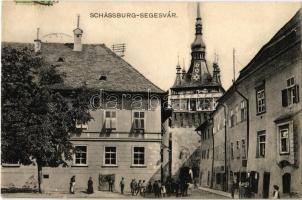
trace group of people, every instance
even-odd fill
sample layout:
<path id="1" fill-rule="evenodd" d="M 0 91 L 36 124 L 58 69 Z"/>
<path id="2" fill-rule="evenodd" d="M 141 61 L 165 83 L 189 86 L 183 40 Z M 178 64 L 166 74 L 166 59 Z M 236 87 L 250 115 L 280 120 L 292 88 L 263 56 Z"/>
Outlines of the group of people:
<path id="1" fill-rule="evenodd" d="M 130 183 L 130 187 L 132 196 L 140 194 L 140 195 L 145 196 L 146 188 L 146 184 L 145 180 L 139 180 L 137 183 L 136 179 L 132 179 L 132 181 Z"/>
<path id="2" fill-rule="evenodd" d="M 182 197 L 190 195 L 190 193 L 189 191 L 192 186 L 192 185 L 189 181 L 181 180 L 168 179 L 167 181 L 163 182 L 162 182 L 159 180 L 153 182 L 153 185 L 151 182 L 148 184 L 147 191 L 151 193 L 153 192 L 155 197 L 159 198 L 162 197 L 162 198 L 168 196 L 174 195 L 177 197 Z"/>
<path id="3" fill-rule="evenodd" d="M 156 198 L 163 198 L 167 196 L 175 195 L 177 197 L 181 197 L 190 195 L 188 193 L 189 187 L 193 185 L 186 181 L 185 181 L 170 179 L 164 182 L 159 181 L 161 180 L 150 181 L 149 180 L 148 185 L 145 180 L 140 180 L 136 181 L 136 179 L 132 179 L 130 183 L 130 187 L 132 196 L 137 196 L 138 194 L 142 196 L 146 196 L 146 193 L 151 194 L 153 193 Z M 87 194 L 91 194 L 94 193 L 92 176 L 90 177 L 87 184 Z M 73 194 L 75 193 L 75 185 L 76 181 L 75 176 L 72 176 L 70 180 L 70 193 Z M 125 181 L 124 177 L 122 177 L 120 183 L 120 187 L 122 195 L 124 193 Z M 111 178 L 109 181 L 108 179 L 109 187 L 109 191 L 113 191 L 113 186 L 114 182 Z"/>
<path id="4" fill-rule="evenodd" d="M 75 194 L 75 186 L 76 182 L 75 175 L 71 177 L 70 182 L 70 186 L 69 191 L 71 194 Z M 89 177 L 89 179 L 87 185 L 87 194 L 91 194 L 94 193 L 93 186 L 93 182 L 92 177 Z"/>

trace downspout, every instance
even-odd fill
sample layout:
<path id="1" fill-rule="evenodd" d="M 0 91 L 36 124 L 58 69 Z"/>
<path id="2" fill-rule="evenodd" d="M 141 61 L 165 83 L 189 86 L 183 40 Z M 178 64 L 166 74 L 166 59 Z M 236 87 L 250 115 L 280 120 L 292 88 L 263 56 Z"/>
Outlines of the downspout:
<path id="1" fill-rule="evenodd" d="M 214 180 L 213 179 L 214 175 L 213 177 L 214 171 L 214 158 L 215 160 L 214 155 L 215 155 L 214 152 L 215 148 L 214 147 L 215 143 L 214 142 L 214 137 L 213 126 L 211 131 L 212 135 L 211 133 L 212 137 L 212 145 L 213 149 L 212 154 L 212 167 L 211 171 L 212 169 L 211 178 L 211 183 L 210 188 L 213 188 L 213 182 Z M 210 123 L 213 124 L 213 121 Z M 212 120 L 214 120 L 213 117 Z"/>
<path id="2" fill-rule="evenodd" d="M 227 159 L 227 116 L 226 109 L 227 109 L 225 104 L 221 104 L 224 108 L 224 113 L 225 121 L 224 126 L 225 132 L 225 136 L 224 140 L 225 140 L 224 144 L 225 158 L 225 164 L 224 162 L 225 168 L 225 191 L 228 191 L 228 174 Z"/>

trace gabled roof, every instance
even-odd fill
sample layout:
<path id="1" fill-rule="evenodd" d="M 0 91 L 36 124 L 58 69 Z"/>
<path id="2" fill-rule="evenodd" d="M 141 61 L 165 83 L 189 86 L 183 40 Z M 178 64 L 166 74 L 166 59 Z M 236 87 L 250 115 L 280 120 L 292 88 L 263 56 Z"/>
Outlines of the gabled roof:
<path id="1" fill-rule="evenodd" d="M 64 85 L 55 85 L 55 88 L 60 89 L 77 89 L 85 84 L 88 88 L 95 89 L 103 89 L 104 91 L 119 92 L 132 92 L 147 93 L 149 89 L 151 93 L 163 93 L 165 92 L 151 82 L 132 66 L 120 57 L 118 56 L 103 44 L 83 44 L 83 49 L 79 52 L 73 51 L 73 44 L 53 43 L 42 43 L 41 53 L 47 63 L 58 65 L 57 69 L 66 75 L 64 79 Z M 8 45 L 18 47 L 28 47 L 33 48 L 33 44 L 15 43 L 3 43 L 4 46 Z M 103 75 L 102 80 L 100 79 Z"/>
<path id="2" fill-rule="evenodd" d="M 301 8 L 295 15 L 295 16 L 290 19 L 271 39 L 271 40 L 266 43 L 259 51 L 256 55 L 247 65 L 247 66 L 242 69 L 238 78 L 238 81 L 241 81 L 241 79 L 249 75 L 251 72 L 260 67 L 268 61 L 272 59 L 280 53 L 281 53 L 291 46 L 301 41 Z"/>

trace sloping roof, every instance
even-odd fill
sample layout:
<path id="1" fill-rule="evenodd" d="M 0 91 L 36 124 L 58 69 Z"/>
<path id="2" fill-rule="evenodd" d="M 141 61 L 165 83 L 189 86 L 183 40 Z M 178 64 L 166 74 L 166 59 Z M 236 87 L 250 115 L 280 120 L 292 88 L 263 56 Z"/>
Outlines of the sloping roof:
<path id="1" fill-rule="evenodd" d="M 301 8 L 270 40 L 262 47 L 256 55 L 247 65 L 247 66 L 242 69 L 238 78 L 238 81 L 247 76 L 253 71 L 257 68 L 261 67 L 264 63 L 272 59 L 280 53 L 285 50 L 292 45 L 296 44 L 297 42 L 301 42 L 301 29 L 300 31 L 301 25 Z"/>
<path id="2" fill-rule="evenodd" d="M 78 88 L 86 84 L 87 88 L 96 89 L 103 89 L 104 91 L 121 92 L 148 92 L 149 89 L 151 93 L 163 93 L 165 92 L 155 85 L 128 63 L 120 57 L 118 56 L 103 44 L 83 44 L 83 50 L 79 52 L 73 51 L 73 44 L 53 43 L 42 43 L 41 53 L 47 63 L 58 65 L 57 69 L 61 72 L 65 74 L 64 85 L 56 85 L 55 87 L 59 89 L 65 89 L 63 88 L 74 89 Z M 15 43 L 2 43 L 4 47 L 5 45 L 19 47 L 28 47 L 33 48 L 33 44 Z M 104 76 L 104 80 L 100 80 L 100 76 Z M 58 62 L 60 58 L 61 62 Z"/>
<path id="3" fill-rule="evenodd" d="M 302 43 L 301 42 L 301 30 L 300 32 L 301 24 L 301 8 L 270 40 L 262 47 L 253 59 L 249 62 L 247 66 L 242 69 L 238 78 L 235 82 L 236 83 L 230 86 L 230 87 L 218 100 L 219 103 L 223 103 L 227 99 L 235 92 L 235 86 L 244 78 L 251 75 L 252 71 L 260 67 L 264 67 L 266 66 L 261 66 L 269 60 L 275 57 L 279 53 L 298 42 Z M 286 59 L 292 59 L 291 57 Z"/>

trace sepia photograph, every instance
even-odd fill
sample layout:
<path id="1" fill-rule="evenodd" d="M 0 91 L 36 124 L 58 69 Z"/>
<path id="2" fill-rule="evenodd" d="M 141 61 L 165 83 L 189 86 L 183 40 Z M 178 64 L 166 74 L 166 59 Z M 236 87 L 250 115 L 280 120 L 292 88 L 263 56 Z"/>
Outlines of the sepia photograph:
<path id="1" fill-rule="evenodd" d="M 73 0 L 3 0 L 1 5 L 1 198 L 48 198 L 151 199 L 298 199 L 302 198 L 302 9 L 302 2 L 184 1 L 131 1 Z"/>

